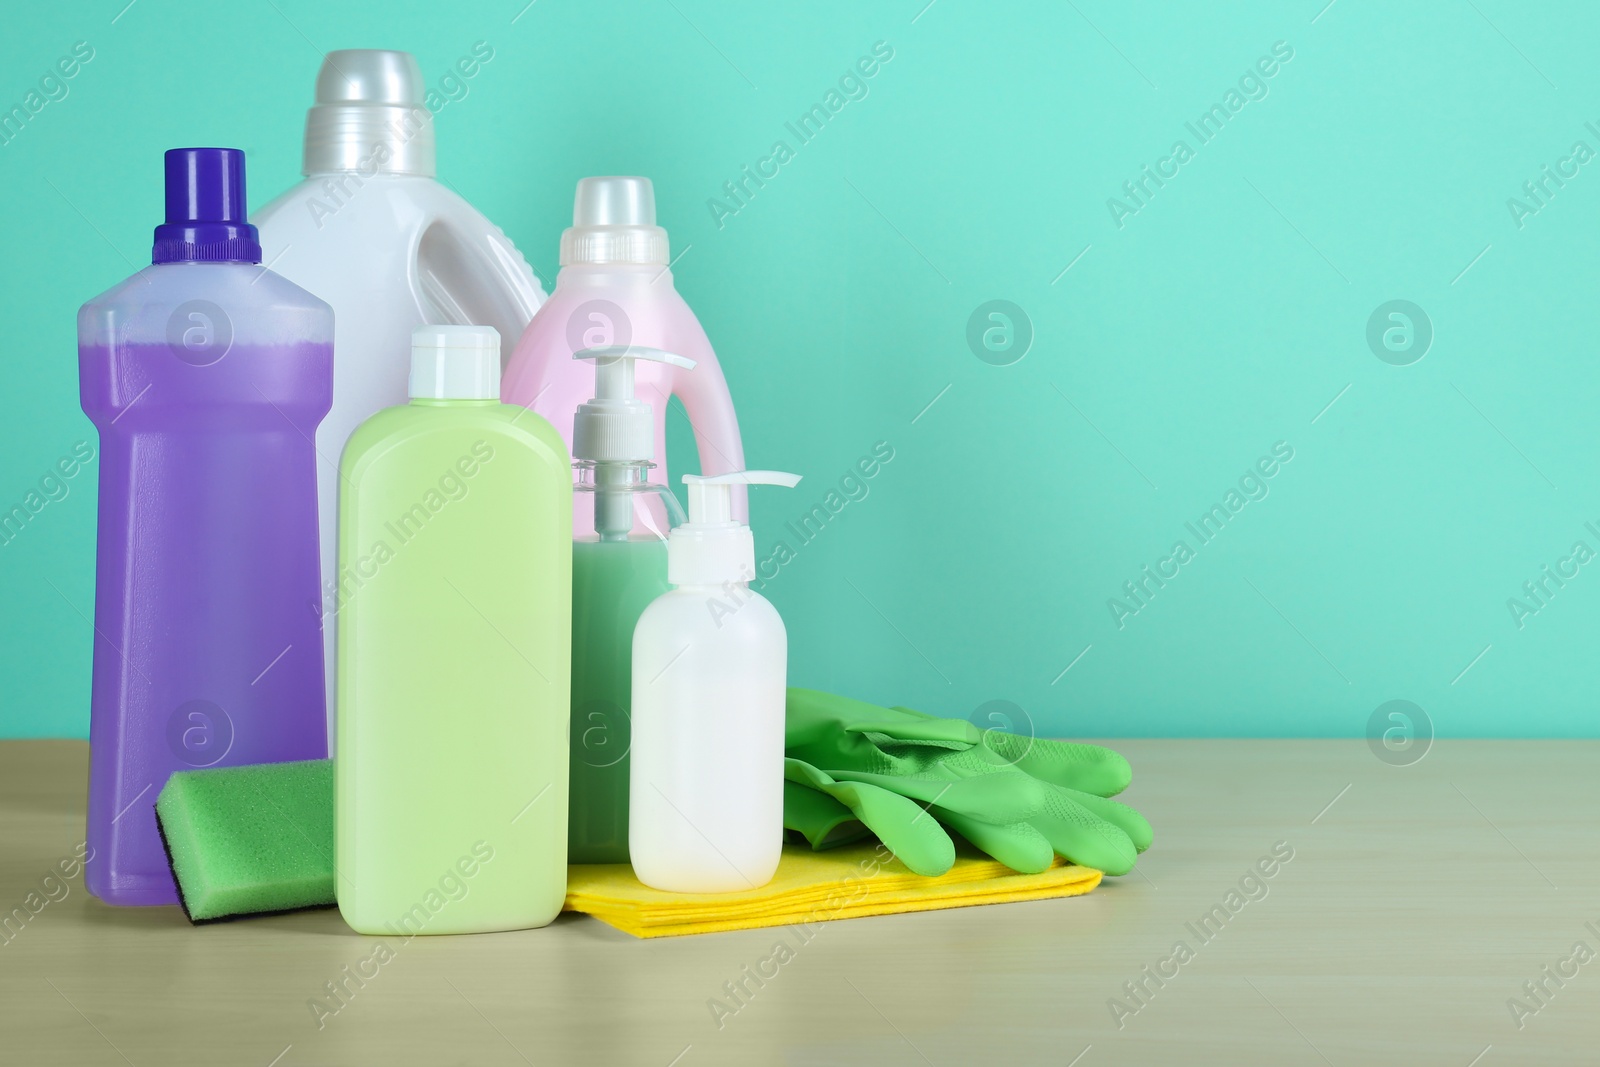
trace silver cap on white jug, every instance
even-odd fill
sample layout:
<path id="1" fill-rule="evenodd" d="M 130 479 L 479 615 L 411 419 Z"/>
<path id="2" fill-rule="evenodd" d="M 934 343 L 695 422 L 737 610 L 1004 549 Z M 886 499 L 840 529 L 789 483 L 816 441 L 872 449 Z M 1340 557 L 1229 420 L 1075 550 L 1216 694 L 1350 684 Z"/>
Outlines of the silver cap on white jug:
<path id="1" fill-rule="evenodd" d="M 432 113 L 424 105 L 426 86 L 416 59 L 408 52 L 366 49 L 353 49 L 328 52 L 317 78 L 315 104 L 307 113 L 302 174 L 309 175 L 354 171 L 368 176 L 379 173 L 406 174 L 430 177 L 435 175 L 435 145 Z"/>

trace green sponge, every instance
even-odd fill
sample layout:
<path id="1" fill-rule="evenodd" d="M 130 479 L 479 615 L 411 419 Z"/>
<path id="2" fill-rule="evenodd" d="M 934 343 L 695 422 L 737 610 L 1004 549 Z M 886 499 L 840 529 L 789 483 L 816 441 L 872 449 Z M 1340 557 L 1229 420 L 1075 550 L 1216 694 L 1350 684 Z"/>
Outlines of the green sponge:
<path id="1" fill-rule="evenodd" d="M 334 842 L 334 788 L 332 760 L 312 760 L 173 772 L 155 804 L 158 822 L 186 915 L 195 924 L 251 914 L 275 913 L 332 905 L 335 901 Z"/>

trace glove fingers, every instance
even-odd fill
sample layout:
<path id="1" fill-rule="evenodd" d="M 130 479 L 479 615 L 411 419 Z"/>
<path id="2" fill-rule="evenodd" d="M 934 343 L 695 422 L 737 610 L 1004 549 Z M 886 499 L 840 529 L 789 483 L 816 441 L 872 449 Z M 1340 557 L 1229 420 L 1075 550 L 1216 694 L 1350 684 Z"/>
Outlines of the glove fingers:
<path id="1" fill-rule="evenodd" d="M 1088 794 L 1078 794 L 1070 797 L 1092 814 L 1113 825 L 1126 834 L 1138 852 L 1142 853 L 1150 847 L 1153 839 L 1153 831 L 1148 821 L 1138 812 L 1129 806 L 1110 799 Z"/>
<path id="2" fill-rule="evenodd" d="M 983 734 L 983 744 L 1025 772 L 1043 781 L 1103 797 L 1115 795 L 1125 789 L 1131 781 L 1131 768 L 1126 758 L 1112 750 L 1098 746 L 1036 738 L 990 730 Z"/>
<path id="3" fill-rule="evenodd" d="M 783 820 L 786 829 L 800 833 L 817 852 L 869 836 L 870 832 L 847 806 L 825 793 L 809 786 L 786 780 L 784 784 Z"/>
<path id="4" fill-rule="evenodd" d="M 831 771 L 835 779 L 872 785 L 908 798 L 923 807 L 933 805 L 997 824 L 1025 821 L 1044 809 L 1048 799 L 1048 787 L 1022 774 L 1006 769 L 1002 772 L 957 778 L 907 777 L 840 770 Z"/>
<path id="5" fill-rule="evenodd" d="M 786 826 L 789 819 L 788 803 L 791 790 L 813 790 L 822 792 L 844 807 L 882 842 L 907 868 L 920 875 L 935 876 L 948 872 L 955 861 L 954 845 L 943 827 L 916 802 L 872 783 L 839 780 L 799 760 L 785 759 L 786 790 Z M 795 821 L 805 818 L 805 809 L 797 807 Z"/>
<path id="6" fill-rule="evenodd" d="M 1131 781 L 1131 767 L 1122 755 L 1105 747 L 1041 738 L 990 728 L 981 730 L 981 744 L 1006 762 L 1041 780 L 1101 796 L 1112 796 L 1124 790 Z M 949 722 L 897 704 L 890 710 L 930 722 Z"/>
<path id="7" fill-rule="evenodd" d="M 1054 851 L 1075 864 L 1100 870 L 1109 875 L 1122 875 L 1133 869 L 1138 851 L 1127 833 L 1112 823 L 1094 814 L 1081 804 L 1063 796 L 1044 813 L 1033 820 L 1033 824 L 1049 841 Z"/>
<path id="8" fill-rule="evenodd" d="M 873 782 L 926 804 L 938 804 L 997 825 L 1024 821 L 1043 808 L 1052 786 L 1034 779 L 979 744 L 957 750 L 928 744 L 908 744 L 885 740 L 881 765 L 850 765 L 850 775 L 874 775 Z M 837 777 L 846 773 L 828 768 Z"/>
<path id="9" fill-rule="evenodd" d="M 808 789 L 828 795 L 835 807 L 795 792 L 793 822 L 817 848 L 858 835 L 856 821 L 878 835 L 909 867 L 922 873 L 940 873 L 953 863 L 953 847 L 940 822 L 1016 870 L 1045 870 L 1055 853 L 1114 875 L 1128 872 L 1153 838 L 1148 822 L 1133 809 L 1106 799 L 1128 786 L 1132 774 L 1126 758 L 1107 748 L 978 729 L 966 720 L 939 719 L 908 708 L 889 708 L 811 690 L 789 689 L 787 696 L 786 747 L 791 760 L 786 776 L 798 790 Z"/>
<path id="10" fill-rule="evenodd" d="M 1032 874 L 1048 870 L 1054 861 L 1055 852 L 1049 840 L 1038 830 L 1026 822 L 1001 825 L 987 822 L 940 808 L 935 808 L 938 819 L 996 860 L 1021 873 Z"/>

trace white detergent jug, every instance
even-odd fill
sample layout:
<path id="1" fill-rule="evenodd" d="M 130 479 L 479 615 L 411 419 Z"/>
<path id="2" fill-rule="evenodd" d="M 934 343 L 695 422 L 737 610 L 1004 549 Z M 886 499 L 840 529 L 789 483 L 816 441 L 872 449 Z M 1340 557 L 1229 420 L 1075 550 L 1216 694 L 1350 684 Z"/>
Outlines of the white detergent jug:
<path id="1" fill-rule="evenodd" d="M 372 576 L 340 573 L 337 559 L 338 465 L 344 445 L 357 425 L 380 409 L 406 403 L 412 330 L 422 324 L 492 325 L 504 340 L 506 358 L 545 297 L 531 268 L 503 232 L 451 190 L 436 181 L 433 116 L 422 104 L 426 90 L 419 66 L 410 53 L 378 50 L 343 50 L 328 53 L 317 78 L 315 104 L 307 114 L 302 181 L 256 214 L 265 265 L 329 303 L 335 311 L 333 404 L 316 433 L 322 594 L 312 609 L 322 620 L 330 716 L 334 709 L 335 626 L 339 609 Z"/>

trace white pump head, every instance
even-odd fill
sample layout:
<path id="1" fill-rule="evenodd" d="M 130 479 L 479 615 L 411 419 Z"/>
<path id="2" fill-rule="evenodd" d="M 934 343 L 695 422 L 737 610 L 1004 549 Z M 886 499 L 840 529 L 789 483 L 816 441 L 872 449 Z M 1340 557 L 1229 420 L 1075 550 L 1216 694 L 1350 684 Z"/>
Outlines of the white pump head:
<path id="1" fill-rule="evenodd" d="M 577 408 L 574 418 L 573 459 L 601 462 L 649 462 L 654 460 L 655 426 L 651 404 L 634 396 L 635 361 L 643 359 L 689 370 L 696 366 L 693 360 L 655 348 L 623 345 L 588 348 L 574 353 L 574 359 L 595 361 L 596 375 L 595 397 Z"/>
<path id="2" fill-rule="evenodd" d="M 688 521 L 670 531 L 668 553 L 668 581 L 674 585 L 720 585 L 729 581 L 745 582 L 755 576 L 754 542 L 749 527 L 733 520 L 731 487 L 736 484 L 793 487 L 800 482 L 801 476 L 783 472 L 756 470 L 735 472 L 709 477 L 685 475 L 683 481 L 687 487 Z"/>

